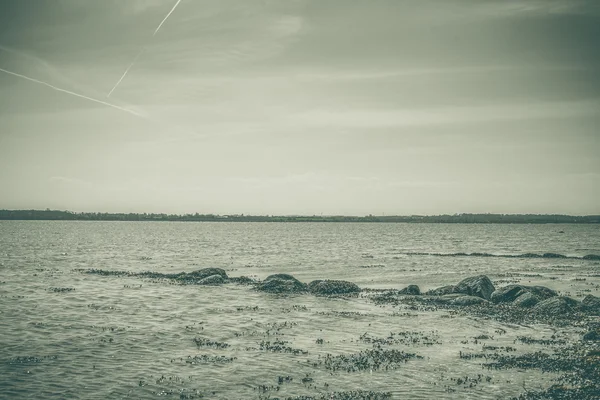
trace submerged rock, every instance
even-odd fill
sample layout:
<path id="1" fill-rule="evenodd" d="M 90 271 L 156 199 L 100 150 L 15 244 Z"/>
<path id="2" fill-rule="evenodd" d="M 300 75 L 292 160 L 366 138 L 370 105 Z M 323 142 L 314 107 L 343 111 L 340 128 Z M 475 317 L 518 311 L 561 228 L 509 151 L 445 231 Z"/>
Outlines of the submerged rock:
<path id="1" fill-rule="evenodd" d="M 415 285 L 410 285 L 399 291 L 398 290 L 398 294 L 416 295 L 420 295 L 421 293 L 419 286 Z"/>
<path id="2" fill-rule="evenodd" d="M 333 295 L 348 294 L 357 293 L 361 291 L 360 287 L 353 283 L 347 281 L 339 280 L 317 280 L 311 282 L 308 286 L 310 292 L 314 294 L 321 295 Z"/>
<path id="3" fill-rule="evenodd" d="M 273 293 L 296 293 L 305 292 L 308 290 L 308 286 L 304 283 L 301 282 L 291 275 L 287 274 L 276 274 L 268 276 L 262 283 L 258 284 L 257 289 L 263 291 Z"/>
<path id="4" fill-rule="evenodd" d="M 493 284 L 487 276 L 483 275 L 478 276 L 470 277 L 463 280 L 457 284 L 454 288 L 454 292 L 458 293 L 462 293 L 471 296 L 475 296 L 480 297 L 486 300 L 489 300 L 491 295 L 495 290 L 495 288 Z"/>
<path id="5" fill-rule="evenodd" d="M 550 316 L 558 316 L 576 311 L 579 306 L 579 302 L 577 300 L 564 296 L 557 296 L 542 301 L 538 303 L 534 308 L 533 306 L 533 311 L 539 314 Z"/>

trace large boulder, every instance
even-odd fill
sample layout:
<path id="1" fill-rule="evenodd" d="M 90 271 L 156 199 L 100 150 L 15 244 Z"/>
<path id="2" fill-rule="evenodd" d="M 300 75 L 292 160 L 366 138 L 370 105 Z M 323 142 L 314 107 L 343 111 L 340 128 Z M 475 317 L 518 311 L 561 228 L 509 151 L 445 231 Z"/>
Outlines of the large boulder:
<path id="1" fill-rule="evenodd" d="M 582 300 L 581 305 L 581 307 L 586 311 L 590 312 L 594 314 L 600 314 L 600 297 L 597 297 L 592 295 L 588 295 Z"/>
<path id="2" fill-rule="evenodd" d="M 257 286 L 257 289 L 263 291 L 273 293 L 298 293 L 305 292 L 309 289 L 306 284 L 301 282 L 291 275 L 287 274 L 275 274 L 269 276 Z"/>
<path id="3" fill-rule="evenodd" d="M 478 276 L 470 277 L 463 280 L 457 284 L 454 288 L 454 292 L 461 293 L 466 295 L 479 297 L 489 301 L 491 294 L 496 290 L 493 284 L 487 276 L 483 275 Z"/>
<path id="4" fill-rule="evenodd" d="M 360 287 L 353 283 L 347 281 L 339 280 L 317 280 L 311 282 L 308 286 L 310 292 L 314 294 L 321 295 L 340 295 L 357 293 L 361 291 Z"/>
<path id="5" fill-rule="evenodd" d="M 564 296 L 557 296 L 544 300 L 538 303 L 532 310 L 537 313 L 542 315 L 549 316 L 559 316 L 573 312 L 577 311 L 580 305 L 578 301 L 574 299 Z"/>
<path id="6" fill-rule="evenodd" d="M 398 291 L 398 294 L 415 295 L 420 295 L 421 293 L 419 286 L 415 285 L 410 285 Z"/>
<path id="7" fill-rule="evenodd" d="M 558 295 L 556 291 L 543 286 L 508 285 L 507 286 L 500 288 L 493 292 L 490 299 L 494 303 L 509 303 L 513 302 L 521 296 L 529 292 L 539 300 L 544 300 Z"/>

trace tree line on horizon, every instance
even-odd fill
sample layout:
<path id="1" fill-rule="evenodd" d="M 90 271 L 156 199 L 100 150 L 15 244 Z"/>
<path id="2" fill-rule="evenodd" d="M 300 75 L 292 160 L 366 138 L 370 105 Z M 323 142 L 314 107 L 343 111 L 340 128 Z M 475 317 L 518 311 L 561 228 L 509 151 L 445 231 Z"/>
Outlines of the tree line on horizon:
<path id="1" fill-rule="evenodd" d="M 531 223 L 535 224 L 548 223 L 600 223 L 600 215 L 575 216 L 555 214 L 480 214 L 426 215 L 394 216 L 342 216 L 302 216 L 246 215 L 242 214 L 230 215 L 204 214 L 123 213 L 76 212 L 45 209 L 47 210 L 0 210 L 0 220 L 36 220 L 77 221 L 167 221 L 230 222 L 394 222 L 417 223 Z"/>

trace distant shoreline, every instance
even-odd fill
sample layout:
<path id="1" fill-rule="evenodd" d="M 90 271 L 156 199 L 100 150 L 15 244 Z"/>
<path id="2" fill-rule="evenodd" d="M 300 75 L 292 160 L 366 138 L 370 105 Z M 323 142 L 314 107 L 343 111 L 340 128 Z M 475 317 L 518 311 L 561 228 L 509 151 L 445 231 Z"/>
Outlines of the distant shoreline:
<path id="1" fill-rule="evenodd" d="M 242 214 L 230 215 L 202 214 L 180 214 L 134 213 L 111 213 L 77 212 L 54 210 L 0 210 L 0 220 L 39 220 L 62 221 L 169 221 L 192 222 L 326 222 L 337 223 L 341 222 L 372 223 L 460 223 L 483 224 L 600 224 L 600 215 L 575 216 L 567 215 L 541 214 L 463 214 L 422 216 L 424 215 L 398 216 L 276 216 L 246 215 Z"/>

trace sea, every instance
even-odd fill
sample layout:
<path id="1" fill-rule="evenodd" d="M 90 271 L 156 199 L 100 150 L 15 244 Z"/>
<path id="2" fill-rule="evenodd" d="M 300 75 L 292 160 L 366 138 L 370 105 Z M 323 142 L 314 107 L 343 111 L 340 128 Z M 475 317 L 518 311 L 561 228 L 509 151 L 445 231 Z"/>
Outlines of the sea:
<path id="1" fill-rule="evenodd" d="M 600 225 L 552 224 L 506 224 L 306 223 L 35 221 L 0 221 L 0 399 L 353 399 L 359 393 L 373 393 L 371 398 L 416 399 L 504 399 L 550 386 L 558 375 L 542 371 L 486 368 L 484 359 L 459 357 L 491 345 L 508 353 L 543 350 L 545 345 L 526 343 L 519 338 L 549 339 L 559 337 L 576 340 L 582 335 L 576 326 L 559 328 L 542 324 L 512 324 L 460 314 L 446 309 L 425 309 L 375 303 L 370 297 L 379 291 L 418 285 L 422 292 L 476 275 L 487 275 L 497 287 L 512 283 L 543 285 L 580 300 L 587 294 L 600 295 L 600 261 L 584 256 L 600 254 Z M 148 279 L 132 273 L 150 271 L 165 274 L 189 272 L 208 267 L 224 268 L 230 277 L 246 276 L 259 281 L 275 273 L 291 274 L 305 283 L 319 279 L 348 280 L 365 289 L 361 295 L 347 298 L 318 297 L 310 294 L 281 295 L 259 292 L 250 285 L 231 283 L 218 286 L 183 285 L 167 279 Z M 402 359 L 378 363 L 375 359 L 383 350 Z M 110 274 L 117 270 L 132 274 Z M 92 269 L 107 273 L 88 273 Z"/>

